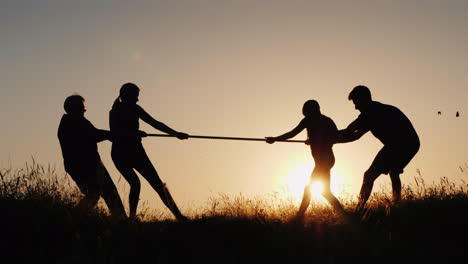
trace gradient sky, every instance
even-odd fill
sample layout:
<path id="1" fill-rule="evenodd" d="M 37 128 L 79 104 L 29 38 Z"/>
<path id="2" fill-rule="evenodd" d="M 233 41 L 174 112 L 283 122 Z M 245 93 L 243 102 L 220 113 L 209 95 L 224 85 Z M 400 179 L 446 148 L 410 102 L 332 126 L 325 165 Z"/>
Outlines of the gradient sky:
<path id="1" fill-rule="evenodd" d="M 344 1 L 267 1 L 175 0 L 157 1 L 91 1 L 7 0 L 0 3 L 0 77 L 2 88 L 0 119 L 2 126 L 0 165 L 20 168 L 33 157 L 41 164 L 53 164 L 63 173 L 61 153 L 56 135 L 65 97 L 77 92 L 87 99 L 86 117 L 97 127 L 108 129 L 108 113 L 121 85 L 126 82 L 135 82 L 141 89 L 139 104 L 157 119 L 177 130 L 196 135 L 255 137 L 276 136 L 293 128 L 302 119 L 301 108 L 306 99 L 316 99 L 321 105 L 322 113 L 332 118 L 339 128 L 344 128 L 359 114 L 347 97 L 354 85 L 364 84 L 370 88 L 375 100 L 397 106 L 409 117 L 421 137 L 422 147 L 401 178 L 404 184 L 413 183 L 417 168 L 428 183 L 445 176 L 458 184 L 468 176 L 458 168 L 468 163 L 468 131 L 466 103 L 468 99 L 468 2 L 460 0 Z M 144 145 L 155 166 L 182 208 L 203 204 L 218 193 L 233 195 L 241 193 L 247 196 L 265 195 L 286 187 L 297 168 L 313 166 L 310 150 L 301 144 L 224 141 L 193 139 L 185 141 L 169 138 L 145 138 Z M 369 132 L 359 141 L 335 146 L 336 162 L 331 183 L 353 195 L 357 195 L 365 171 L 382 145 Z M 116 183 L 120 177 L 110 158 L 110 142 L 99 144 L 101 156 Z M 162 202 L 144 181 L 142 198 L 153 207 L 162 208 Z M 127 202 L 128 187 L 124 181 L 118 181 L 119 191 Z M 390 190 L 389 176 L 381 176 L 376 183 Z M 141 128 L 151 134 L 160 132 L 142 124 Z M 455 111 L 460 111 L 461 117 L 455 118 Z M 303 132 L 297 139 L 306 138 Z"/>

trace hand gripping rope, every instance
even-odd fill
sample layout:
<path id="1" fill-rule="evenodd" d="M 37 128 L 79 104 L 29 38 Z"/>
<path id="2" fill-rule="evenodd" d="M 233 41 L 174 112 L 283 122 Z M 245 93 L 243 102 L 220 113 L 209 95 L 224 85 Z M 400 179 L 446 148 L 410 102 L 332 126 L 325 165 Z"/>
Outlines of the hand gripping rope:
<path id="1" fill-rule="evenodd" d="M 211 139 L 224 140 L 231 140 L 250 141 L 262 141 L 266 142 L 266 138 L 254 138 L 234 137 L 230 137 L 210 136 L 209 136 L 189 135 L 189 138 Z M 156 137 L 175 137 L 177 136 L 166 134 L 147 134 L 147 136 Z M 305 143 L 305 141 L 301 140 L 279 140 L 274 142 L 276 142 L 298 143 Z"/>

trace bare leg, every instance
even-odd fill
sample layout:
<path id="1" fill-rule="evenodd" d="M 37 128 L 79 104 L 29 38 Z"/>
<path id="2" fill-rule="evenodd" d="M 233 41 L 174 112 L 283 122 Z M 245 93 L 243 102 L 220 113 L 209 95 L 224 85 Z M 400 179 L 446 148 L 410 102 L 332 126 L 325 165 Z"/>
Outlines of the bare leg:
<path id="1" fill-rule="evenodd" d="M 358 205 L 356 209 L 361 210 L 359 209 L 363 209 L 365 204 L 369 198 L 371 194 L 373 187 L 374 182 L 376 178 L 381 174 L 375 170 L 371 168 L 365 172 L 364 177 L 363 184 L 361 188 Z"/>
<path id="2" fill-rule="evenodd" d="M 188 220 L 180 211 L 170 193 L 165 183 L 162 183 L 162 185 L 157 191 L 161 198 L 163 202 L 171 211 L 177 219 L 179 221 L 186 221 Z"/>
<path id="3" fill-rule="evenodd" d="M 139 201 L 139 196 L 141 188 L 141 184 L 139 179 L 137 175 L 132 168 L 131 168 L 124 166 L 120 166 L 116 163 L 115 165 L 124 178 L 125 178 L 130 185 L 129 200 L 129 217 L 133 219 L 137 218 L 136 217 L 136 214 Z"/>
<path id="4" fill-rule="evenodd" d="M 145 152 L 141 158 L 137 167 L 136 168 L 139 173 L 147 180 L 152 187 L 159 195 L 162 201 L 179 221 L 186 221 L 187 219 L 180 211 L 166 186 L 161 180 L 156 170 L 147 156 Z"/>
<path id="5" fill-rule="evenodd" d="M 390 176 L 392 184 L 393 199 L 393 203 L 396 204 L 400 202 L 401 200 L 401 186 L 400 173 L 392 171 L 390 171 Z"/>
<path id="6" fill-rule="evenodd" d="M 341 214 L 344 214 L 344 210 L 343 207 L 339 201 L 333 194 L 331 191 L 330 185 L 330 181 L 325 180 L 325 182 L 323 182 L 323 190 L 322 194 L 337 212 Z"/>
<path id="7" fill-rule="evenodd" d="M 311 199 L 311 190 L 310 192 L 311 183 L 310 183 L 304 188 L 304 192 L 302 201 L 298 211 L 296 215 L 298 218 L 302 218 L 304 215 L 310 203 Z"/>
<path id="8" fill-rule="evenodd" d="M 122 149 L 117 150 L 114 145 L 112 147 L 111 156 L 115 166 L 121 174 L 126 180 L 130 184 L 129 201 L 129 216 L 131 219 L 135 219 L 138 205 L 139 201 L 139 197 L 141 188 L 141 184 L 138 176 L 133 169 L 133 159 L 138 159 L 133 151 L 129 151 Z M 126 156 L 130 154 L 132 156 Z"/>

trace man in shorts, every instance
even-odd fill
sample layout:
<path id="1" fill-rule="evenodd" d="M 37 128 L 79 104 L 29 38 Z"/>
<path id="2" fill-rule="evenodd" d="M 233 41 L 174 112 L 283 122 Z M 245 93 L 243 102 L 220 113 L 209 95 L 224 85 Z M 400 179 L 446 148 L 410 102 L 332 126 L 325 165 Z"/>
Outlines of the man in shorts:
<path id="1" fill-rule="evenodd" d="M 392 182 L 393 199 L 394 203 L 398 203 L 401 199 L 401 186 L 400 175 L 406 166 L 419 150 L 420 144 L 419 138 L 411 122 L 398 108 L 375 101 L 373 101 L 368 87 L 360 85 L 355 87 L 349 95 L 348 99 L 353 101 L 355 108 L 361 112 L 357 119 L 355 120 L 345 129 L 338 131 L 338 136 L 337 143 L 343 143 L 355 141 L 369 131 L 384 144 L 383 148 L 378 153 L 368 170 L 365 172 L 357 208 L 362 209 L 369 198 L 373 187 L 374 181 L 382 174 L 389 174 Z"/>
<path id="2" fill-rule="evenodd" d="M 96 206 L 100 197 L 102 196 L 107 205 L 112 216 L 118 219 L 126 218 L 125 210 L 117 190 L 108 172 L 102 162 L 97 147 L 97 143 L 104 140 L 110 140 L 111 136 L 109 131 L 97 129 L 84 116 L 85 110 L 85 99 L 79 95 L 72 95 L 67 97 L 64 103 L 64 108 L 66 112 L 62 117 L 58 130 L 58 136 L 64 161 L 64 166 L 66 171 L 75 182 L 84 196 L 79 202 L 78 207 L 86 211 Z"/>

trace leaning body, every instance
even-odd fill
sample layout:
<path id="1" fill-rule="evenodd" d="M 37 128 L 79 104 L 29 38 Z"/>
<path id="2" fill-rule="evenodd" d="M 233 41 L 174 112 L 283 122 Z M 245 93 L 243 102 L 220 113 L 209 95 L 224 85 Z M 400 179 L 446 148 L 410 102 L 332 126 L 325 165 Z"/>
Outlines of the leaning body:
<path id="1" fill-rule="evenodd" d="M 177 132 L 166 125 L 156 120 L 137 104 L 140 90 L 134 83 L 126 83 L 121 88 L 119 92 L 119 97 L 115 100 L 109 115 L 110 128 L 113 137 L 113 141 L 111 155 L 116 167 L 130 185 L 129 201 L 130 213 L 130 218 L 135 218 L 139 201 L 141 186 L 139 178 L 135 171 L 139 172 L 148 182 L 153 189 L 158 193 L 164 203 L 179 221 L 184 221 L 187 219 L 180 211 L 174 201 L 167 187 L 161 180 L 156 170 L 147 155 L 144 149 L 140 138 L 146 136 L 145 132 L 139 130 L 139 121 L 140 119 L 157 129 L 171 135 L 175 135 L 180 139 L 188 139 L 188 134 Z"/>
<path id="2" fill-rule="evenodd" d="M 96 128 L 84 117 L 73 117 L 67 114 L 64 114 L 61 119 L 58 131 L 58 136 L 63 155 L 65 171 L 68 173 L 81 189 L 86 185 L 97 188 L 101 180 L 99 173 L 99 169 L 103 166 L 98 152 L 96 143 L 100 138 L 100 134 Z"/>
<path id="3" fill-rule="evenodd" d="M 374 101 L 366 111 L 360 115 L 358 119 L 361 119 L 368 127 L 372 134 L 381 141 L 384 145 L 375 158 L 371 167 L 378 170 L 381 174 L 388 174 L 392 169 L 396 173 L 402 173 L 403 170 L 419 150 L 420 144 L 419 138 L 413 126 L 407 117 L 397 108 L 393 106 L 380 103 Z"/>
<path id="4" fill-rule="evenodd" d="M 84 197 L 78 202 L 78 207 L 87 211 L 96 206 L 101 196 L 106 203 L 112 216 L 121 219 L 126 217 L 125 210 L 121 201 L 117 190 L 110 176 L 102 162 L 98 152 L 97 143 L 101 141 L 110 139 L 110 132 L 105 130 L 101 130 L 94 127 L 89 120 L 83 116 L 86 111 L 84 98 L 79 95 L 71 95 L 65 100 L 64 107 L 66 114 L 63 115 L 58 128 L 58 136 L 63 156 L 65 169 L 77 185 Z"/>

